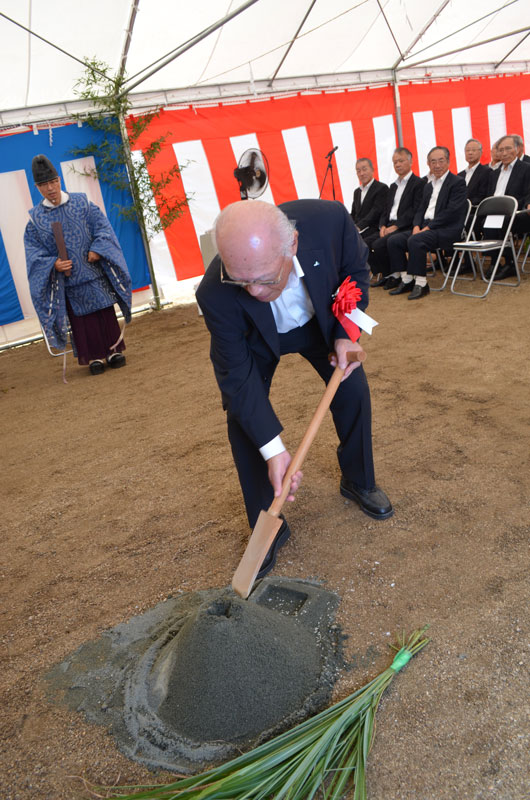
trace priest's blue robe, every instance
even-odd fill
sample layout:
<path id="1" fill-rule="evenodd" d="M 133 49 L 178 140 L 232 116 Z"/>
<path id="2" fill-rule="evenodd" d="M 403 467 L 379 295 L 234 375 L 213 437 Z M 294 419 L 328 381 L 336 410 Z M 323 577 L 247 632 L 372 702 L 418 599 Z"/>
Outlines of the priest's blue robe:
<path id="1" fill-rule="evenodd" d="M 82 316 L 118 303 L 126 321 L 130 322 L 132 297 L 131 280 L 123 253 L 113 229 L 107 218 L 96 205 L 88 200 L 84 193 L 71 193 L 65 203 L 55 207 L 49 207 L 41 202 L 29 211 L 30 219 L 25 229 L 24 240 L 30 291 L 34 307 L 50 344 L 61 349 L 66 346 L 68 332 L 67 297 L 75 316 Z M 52 229 L 52 222 L 61 222 L 68 257 L 73 263 L 70 277 L 56 270 L 54 266 L 58 253 Z M 87 261 L 88 251 L 96 252 L 102 257 L 92 264 Z"/>

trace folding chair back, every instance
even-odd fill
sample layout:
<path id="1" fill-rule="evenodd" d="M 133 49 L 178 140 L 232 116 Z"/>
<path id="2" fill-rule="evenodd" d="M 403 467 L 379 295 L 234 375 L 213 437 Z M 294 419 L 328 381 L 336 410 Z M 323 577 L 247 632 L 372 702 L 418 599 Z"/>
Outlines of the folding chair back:
<path id="1" fill-rule="evenodd" d="M 495 278 L 502 254 L 507 245 L 511 249 L 516 275 L 516 282 L 505 282 L 499 285 L 514 287 L 520 285 L 520 277 L 513 239 L 511 231 L 517 210 L 517 199 L 511 196 L 502 195 L 485 198 L 477 207 L 466 241 L 454 243 L 455 253 L 461 253 L 451 285 L 451 292 L 464 296 L 482 298 L 487 295 Z M 477 256 L 481 277 L 487 284 L 485 292 L 478 294 L 456 291 L 454 287 L 465 253 Z M 484 276 L 482 254 L 497 251 L 497 258 L 492 266 L 489 277 Z M 484 231 L 499 231 L 499 238 L 472 238 Z"/>

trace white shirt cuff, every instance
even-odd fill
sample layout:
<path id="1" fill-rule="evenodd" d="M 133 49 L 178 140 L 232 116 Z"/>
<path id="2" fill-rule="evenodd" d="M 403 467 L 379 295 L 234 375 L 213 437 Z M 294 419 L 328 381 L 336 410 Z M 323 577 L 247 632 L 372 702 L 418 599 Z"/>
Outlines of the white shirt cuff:
<path id="1" fill-rule="evenodd" d="M 278 435 L 272 440 L 267 443 L 263 446 L 259 448 L 259 452 L 266 461 L 275 456 L 285 451 L 286 447 L 284 446 L 280 435 Z"/>

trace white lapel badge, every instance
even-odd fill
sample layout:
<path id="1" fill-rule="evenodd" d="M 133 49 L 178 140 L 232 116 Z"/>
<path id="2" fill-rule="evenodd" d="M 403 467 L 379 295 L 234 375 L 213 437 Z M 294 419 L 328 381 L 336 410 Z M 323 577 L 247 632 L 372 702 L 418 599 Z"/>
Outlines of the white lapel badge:
<path id="1" fill-rule="evenodd" d="M 315 267 L 319 266 L 321 264 L 317 261 L 315 261 L 313 265 Z"/>

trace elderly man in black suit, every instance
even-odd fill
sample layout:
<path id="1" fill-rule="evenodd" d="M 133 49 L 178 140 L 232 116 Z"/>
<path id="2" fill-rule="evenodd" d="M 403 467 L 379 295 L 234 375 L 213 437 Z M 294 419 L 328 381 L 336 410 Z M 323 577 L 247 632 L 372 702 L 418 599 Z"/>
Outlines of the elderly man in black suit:
<path id="1" fill-rule="evenodd" d="M 491 144 L 491 158 L 490 162 L 488 166 L 490 170 L 498 170 L 501 166 L 501 162 L 500 157 L 498 153 L 498 144 L 499 140 L 498 140 Z"/>
<path id="2" fill-rule="evenodd" d="M 399 272 L 390 276 L 390 262 L 388 256 L 388 243 L 390 238 L 398 232 L 411 234 L 414 216 L 421 201 L 425 181 L 412 172 L 412 153 L 406 147 L 397 147 L 392 158 L 394 169 L 397 174 L 397 180 L 390 185 L 385 208 L 379 222 L 379 236 L 371 242 L 371 252 L 368 259 L 373 275 L 381 276 L 371 283 L 372 288 L 382 286 L 386 289 L 396 288 L 400 282 Z"/>
<path id="3" fill-rule="evenodd" d="M 482 145 L 480 141 L 472 138 L 467 141 L 464 152 L 468 167 L 457 174 L 465 179 L 466 185 L 467 196 L 473 206 L 478 205 L 484 198 L 488 196 L 488 189 L 490 169 L 487 165 L 481 164 L 482 150 Z"/>
<path id="4" fill-rule="evenodd" d="M 514 141 L 516 146 L 517 152 L 517 156 L 521 162 L 530 163 L 530 156 L 526 155 L 525 152 L 524 140 L 520 135 L 516 134 L 509 134 Z"/>
<path id="5" fill-rule="evenodd" d="M 499 196 L 506 195 L 516 197 L 519 210 L 530 210 L 530 164 L 519 159 L 516 137 L 509 135 L 500 139 L 498 143 L 498 150 L 502 165 L 499 169 L 490 172 L 488 188 L 488 196 Z M 505 254 L 505 263 L 497 269 L 495 280 L 499 280 L 516 275 L 516 271 L 511 250 L 506 247 Z M 530 214 L 518 214 L 512 227 L 512 233 L 524 235 L 530 231 Z M 485 238 L 499 239 L 499 229 L 488 228 L 484 227 L 483 234 Z M 487 278 L 491 278 L 491 268 L 486 273 Z"/>
<path id="6" fill-rule="evenodd" d="M 351 213 L 352 218 L 365 242 L 370 246 L 370 242 L 379 235 L 379 221 L 384 209 L 388 191 L 388 186 L 374 178 L 374 170 L 372 161 L 367 158 L 359 158 L 356 163 L 356 172 L 361 186 L 354 191 Z"/>
<path id="7" fill-rule="evenodd" d="M 331 311 L 334 293 L 346 278 L 353 278 L 363 293 L 358 307 L 363 310 L 368 302 L 367 250 L 342 202 L 306 199 L 284 203 L 279 207 L 258 200 L 233 203 L 221 211 L 214 229 L 219 254 L 210 264 L 198 288 L 196 297 L 211 335 L 210 355 L 227 417 L 228 435 L 246 506 L 249 523 L 252 529 L 261 510 L 269 507 L 275 495 L 281 494 L 281 485 L 291 459 L 281 439 L 282 426 L 269 399 L 270 384 L 281 355 L 298 352 L 309 361 L 324 381 L 329 381 L 335 363 L 345 369 L 344 377 L 330 407 L 340 443 L 337 453 L 342 475 L 339 492 L 358 503 L 365 514 L 381 521 L 394 513 L 388 497 L 375 483 L 372 449 L 369 386 L 361 364 L 347 362 L 347 352 L 363 349 L 351 340 Z M 277 551 L 290 535 L 285 520 L 259 572 L 260 578 L 274 566 Z M 302 477 L 297 471 L 291 483 L 291 501 Z M 336 353 L 330 365 L 328 353 Z"/>
<path id="8" fill-rule="evenodd" d="M 426 279 L 426 266 L 427 254 L 439 248 L 449 248 L 461 236 L 467 207 L 466 185 L 463 178 L 449 171 L 450 152 L 447 147 L 437 146 L 428 151 L 428 164 L 434 180 L 425 184 L 421 202 L 414 218 L 412 234 L 398 233 L 391 237 L 388 243 L 388 251 L 392 272 L 400 272 L 401 280 L 399 286 L 389 292 L 390 295 L 408 294 L 408 300 L 416 300 L 428 294 L 430 290 Z"/>

